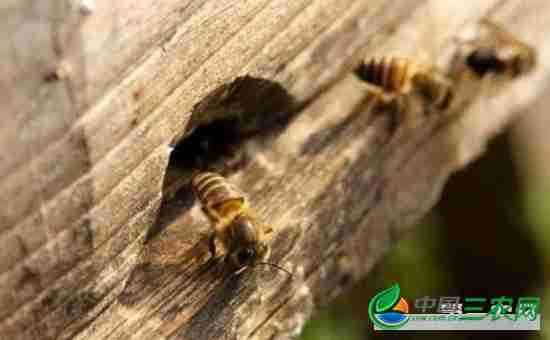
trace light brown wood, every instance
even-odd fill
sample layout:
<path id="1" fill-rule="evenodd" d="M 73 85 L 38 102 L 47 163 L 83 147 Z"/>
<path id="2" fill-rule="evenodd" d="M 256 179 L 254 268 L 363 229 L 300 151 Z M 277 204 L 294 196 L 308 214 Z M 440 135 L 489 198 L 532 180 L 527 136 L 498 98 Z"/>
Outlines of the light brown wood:
<path id="1" fill-rule="evenodd" d="M 98 1 L 96 11 L 83 18 L 77 3 L 26 1 L 1 4 L 2 53 L 0 146 L 0 301 L 0 337 L 14 339 L 194 338 L 286 338 L 298 333 L 312 312 L 364 276 L 391 244 L 433 205 L 447 177 L 480 154 L 489 139 L 504 128 L 519 111 L 543 96 L 550 69 L 544 30 L 532 24 L 548 17 L 549 4 L 541 0 L 522 6 L 512 1 L 484 1 L 468 8 L 453 1 L 161 1 Z M 457 84 L 459 95 L 450 114 L 430 114 L 421 106 L 412 126 L 395 120 L 392 108 L 380 104 L 351 72 L 364 55 L 398 54 L 448 67 L 449 58 L 457 47 L 457 38 L 486 15 L 538 48 L 540 63 L 534 73 L 509 83 L 467 82 Z M 294 272 L 293 279 L 268 267 L 259 267 L 238 277 L 224 274 L 220 264 L 208 267 L 205 240 L 210 226 L 193 201 L 186 184 L 192 171 L 204 166 L 217 168 L 248 193 L 254 208 L 275 229 L 269 240 L 275 262 Z M 232 118 L 233 122 L 217 123 L 221 118 Z"/>

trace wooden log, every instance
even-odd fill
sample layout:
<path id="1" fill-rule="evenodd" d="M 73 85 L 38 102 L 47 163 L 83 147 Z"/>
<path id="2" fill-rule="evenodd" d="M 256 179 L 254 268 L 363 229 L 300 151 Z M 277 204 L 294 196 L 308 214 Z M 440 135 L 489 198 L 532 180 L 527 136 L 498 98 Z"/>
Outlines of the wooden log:
<path id="1" fill-rule="evenodd" d="M 378 258 L 433 205 L 447 177 L 481 153 L 486 143 L 523 109 L 542 96 L 550 70 L 544 29 L 532 24 L 549 16 L 548 3 L 538 0 L 524 6 L 512 1 L 487 0 L 467 8 L 452 1 L 229 1 L 97 2 L 96 7 L 82 7 L 83 2 L 26 1 L 1 4 L 2 46 L 2 123 L 0 127 L 0 191 L 0 337 L 13 339 L 194 338 L 286 338 L 296 335 L 313 311 L 366 275 Z M 464 81 L 457 84 L 457 97 L 451 112 L 442 115 L 422 105 L 410 108 L 413 126 L 396 119 L 395 106 L 381 104 L 368 87 L 351 72 L 365 55 L 395 54 L 438 64 L 445 70 L 458 46 L 457 37 L 486 16 L 536 46 L 540 62 L 534 73 L 509 83 Z M 249 193 L 252 207 L 275 229 L 269 240 L 272 261 L 294 272 L 293 278 L 267 267 L 258 267 L 239 276 L 225 274 L 220 264 L 209 265 L 205 241 L 210 225 L 196 206 L 186 185 L 193 170 L 213 166 Z"/>

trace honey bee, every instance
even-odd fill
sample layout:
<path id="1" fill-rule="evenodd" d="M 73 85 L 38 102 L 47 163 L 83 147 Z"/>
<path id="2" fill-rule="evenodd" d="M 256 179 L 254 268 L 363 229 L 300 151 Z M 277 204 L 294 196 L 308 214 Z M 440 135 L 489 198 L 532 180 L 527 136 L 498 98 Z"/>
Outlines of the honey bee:
<path id="1" fill-rule="evenodd" d="M 394 97 L 409 94 L 413 91 L 418 91 L 428 102 L 438 109 L 444 110 L 450 106 L 453 96 L 452 84 L 436 67 L 417 64 L 405 58 L 394 57 L 390 57 L 372 58 L 362 63 L 357 70 L 357 74 L 361 79 L 378 87 L 383 90 L 384 94 Z"/>
<path id="2" fill-rule="evenodd" d="M 264 239 L 264 230 L 252 213 L 247 200 L 242 192 L 233 184 L 219 174 L 211 172 L 203 172 L 194 176 L 191 182 L 192 188 L 201 205 L 203 211 L 211 222 L 214 229 L 209 241 L 209 248 L 212 258 L 216 258 L 216 240 L 220 241 L 226 252 L 226 261 L 235 269 L 237 274 L 253 266 L 260 264 L 270 265 L 291 275 L 287 270 L 275 264 L 262 261 L 267 256 L 269 249 Z"/>
<path id="3" fill-rule="evenodd" d="M 462 62 L 480 78 L 489 73 L 499 75 L 503 75 L 513 78 L 526 73 L 534 68 L 537 61 L 535 49 L 517 38 L 496 24 L 490 21 L 484 20 L 480 24 L 475 38 L 464 43 L 459 51 L 456 62 Z"/>

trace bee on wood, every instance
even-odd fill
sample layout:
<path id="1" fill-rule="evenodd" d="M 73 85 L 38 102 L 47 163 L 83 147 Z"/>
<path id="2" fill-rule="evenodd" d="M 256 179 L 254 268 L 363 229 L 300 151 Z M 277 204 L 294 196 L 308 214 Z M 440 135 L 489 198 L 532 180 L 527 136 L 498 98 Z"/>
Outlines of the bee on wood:
<path id="1" fill-rule="evenodd" d="M 250 267 L 260 264 L 270 265 L 291 275 L 287 270 L 275 264 L 261 261 L 267 256 L 269 249 L 264 239 L 264 229 L 253 216 L 247 200 L 242 192 L 233 184 L 219 174 L 211 172 L 203 172 L 194 176 L 191 182 L 192 188 L 201 205 L 203 211 L 211 222 L 214 230 L 209 242 L 209 248 L 212 258 L 216 258 L 216 240 L 220 241 L 226 252 L 226 259 L 232 267 L 236 269 L 236 274 L 240 273 Z"/>
<path id="2" fill-rule="evenodd" d="M 458 62 L 462 61 L 466 66 L 478 76 L 481 77 L 489 73 L 506 76 L 513 78 L 526 73 L 534 68 L 537 61 L 535 49 L 517 38 L 496 24 L 489 21 L 485 20 L 480 23 L 479 28 L 474 39 L 465 42 L 458 53 Z"/>
<path id="3" fill-rule="evenodd" d="M 405 58 L 392 57 L 371 58 L 362 63 L 357 70 L 358 76 L 363 80 L 382 89 L 384 94 L 392 96 L 400 96 L 408 94 L 413 91 L 417 91 L 426 98 L 428 102 L 438 109 L 442 110 L 448 108 L 451 103 L 453 95 L 452 84 L 441 72 L 434 67 L 429 67 L 422 65 L 416 64 Z"/>

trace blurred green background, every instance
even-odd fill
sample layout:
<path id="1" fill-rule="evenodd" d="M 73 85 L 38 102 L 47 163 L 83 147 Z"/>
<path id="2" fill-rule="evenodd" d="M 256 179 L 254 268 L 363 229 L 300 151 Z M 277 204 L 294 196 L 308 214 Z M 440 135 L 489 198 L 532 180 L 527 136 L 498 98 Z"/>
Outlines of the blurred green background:
<path id="1" fill-rule="evenodd" d="M 491 143 L 483 156 L 465 169 L 453 175 L 447 184 L 440 201 L 428 216 L 399 241 L 377 265 L 369 275 L 350 292 L 319 312 L 304 328 L 300 340 L 350 340 L 389 337 L 404 339 L 422 339 L 426 337 L 450 339 L 490 339 L 503 337 L 518 339 L 550 339 L 550 329 L 544 326 L 545 319 L 550 316 L 550 288 L 550 212 L 550 138 L 546 129 L 550 124 L 543 100 L 522 116 L 506 134 L 500 136 Z M 396 282 L 400 284 L 402 297 L 441 296 L 541 296 L 542 332 L 501 332 L 497 334 L 486 331 L 472 332 L 372 332 L 372 325 L 368 320 L 368 302 L 377 293 Z"/>

